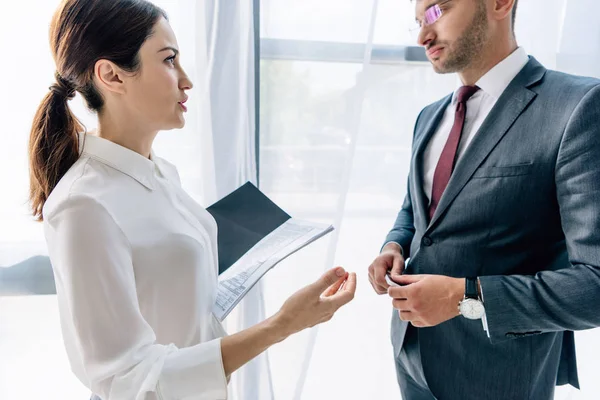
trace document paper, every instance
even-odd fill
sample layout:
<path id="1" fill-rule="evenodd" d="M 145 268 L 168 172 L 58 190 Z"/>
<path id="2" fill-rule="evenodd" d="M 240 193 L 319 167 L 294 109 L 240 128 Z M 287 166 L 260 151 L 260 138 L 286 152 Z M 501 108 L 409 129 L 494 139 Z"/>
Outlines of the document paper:
<path id="1" fill-rule="evenodd" d="M 333 230 L 332 226 L 307 222 L 292 218 L 276 229 L 257 244 L 229 268 L 219 276 L 217 299 L 212 312 L 220 321 L 224 320 L 231 311 L 265 273 L 285 258 Z"/>
<path id="2" fill-rule="evenodd" d="M 251 183 L 247 183 L 207 209 L 216 220 L 218 228 L 219 273 L 217 298 L 212 311 L 218 319 L 222 321 L 265 273 L 285 258 L 333 230 L 333 226 L 294 219 L 274 203 Z"/>

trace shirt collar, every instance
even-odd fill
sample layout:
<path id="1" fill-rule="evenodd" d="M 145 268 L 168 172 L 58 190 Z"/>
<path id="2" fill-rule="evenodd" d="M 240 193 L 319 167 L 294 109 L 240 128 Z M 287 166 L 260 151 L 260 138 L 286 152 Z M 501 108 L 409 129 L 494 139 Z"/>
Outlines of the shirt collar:
<path id="1" fill-rule="evenodd" d="M 518 47 L 515 51 L 491 69 L 475 83 L 484 93 L 485 93 L 497 100 L 508 87 L 510 83 L 528 62 L 529 58 L 526 51 L 522 47 Z M 454 105 L 457 100 L 458 90 L 462 84 L 459 79 L 459 84 L 453 95 L 452 102 Z"/>
<path id="2" fill-rule="evenodd" d="M 157 167 L 153 160 L 156 158 L 153 152 L 149 159 L 134 151 L 103 138 L 89 134 L 82 133 L 80 136 L 80 142 L 82 146 L 81 154 L 86 154 L 95 159 L 131 177 L 149 189 L 153 190 L 155 186 L 154 172 Z"/>

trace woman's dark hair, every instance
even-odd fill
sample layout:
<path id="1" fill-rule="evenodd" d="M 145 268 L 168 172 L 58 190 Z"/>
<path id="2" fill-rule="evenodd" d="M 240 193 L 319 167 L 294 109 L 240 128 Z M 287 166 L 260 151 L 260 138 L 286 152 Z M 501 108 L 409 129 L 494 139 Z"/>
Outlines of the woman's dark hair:
<path id="1" fill-rule="evenodd" d="M 166 12 L 146 0 L 64 0 L 54 14 L 50 27 L 50 46 L 57 69 L 56 80 L 39 106 L 32 125 L 29 145 L 30 179 L 30 199 L 33 215 L 41 222 L 43 205 L 58 182 L 79 157 L 78 135 L 84 128 L 70 110 L 67 103 L 78 91 L 83 96 L 89 109 L 101 113 L 105 101 L 93 82 L 94 68 L 97 61 L 103 59 L 111 61 L 128 72 L 137 72 L 140 66 L 139 50 L 148 37 L 152 35 L 155 24 L 162 18 L 167 19 Z"/>

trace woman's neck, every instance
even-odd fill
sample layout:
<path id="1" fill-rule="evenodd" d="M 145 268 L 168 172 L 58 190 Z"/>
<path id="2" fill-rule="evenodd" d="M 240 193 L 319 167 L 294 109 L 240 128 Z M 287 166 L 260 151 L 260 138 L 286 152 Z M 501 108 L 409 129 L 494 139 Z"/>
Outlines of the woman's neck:
<path id="1" fill-rule="evenodd" d="M 158 132 L 148 131 L 125 121 L 116 121 L 106 116 L 99 116 L 98 121 L 98 128 L 95 135 L 115 143 L 138 153 L 149 159 L 153 142 Z"/>

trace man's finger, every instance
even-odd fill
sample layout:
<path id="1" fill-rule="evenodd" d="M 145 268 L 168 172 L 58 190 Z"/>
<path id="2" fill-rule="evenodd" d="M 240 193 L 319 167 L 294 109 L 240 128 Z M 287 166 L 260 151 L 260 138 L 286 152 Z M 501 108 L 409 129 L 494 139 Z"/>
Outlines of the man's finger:
<path id="1" fill-rule="evenodd" d="M 424 279 L 426 275 L 411 275 L 403 274 L 405 275 L 400 275 L 399 277 L 394 279 L 396 282 L 402 285 L 409 285 L 420 281 Z"/>
<path id="2" fill-rule="evenodd" d="M 383 288 L 386 291 L 389 286 L 385 280 L 385 276 L 387 272 L 386 266 L 382 263 L 379 264 L 374 267 L 374 281 L 378 286 Z"/>
<path id="3" fill-rule="evenodd" d="M 379 269 L 376 265 L 375 263 L 374 263 L 370 265 L 369 270 L 369 281 L 371 285 L 377 294 L 381 295 L 387 293 L 388 286 L 386 282 L 386 286 L 383 286 L 377 282 L 375 275 L 375 271 Z M 385 281 L 385 274 L 384 276 L 384 283 Z"/>
<path id="4" fill-rule="evenodd" d="M 398 313 L 401 320 L 406 321 L 411 321 L 412 316 L 413 317 L 411 312 L 409 311 L 405 311 L 399 310 Z"/>
<path id="5" fill-rule="evenodd" d="M 407 300 L 394 299 L 392 302 L 393 307 L 396 309 L 403 311 L 412 311 L 412 310 Z"/>
<path id="6" fill-rule="evenodd" d="M 375 278 L 373 266 L 372 265 L 369 269 L 369 273 L 368 278 L 369 276 L 369 281 L 373 284 L 375 282 Z"/>
<path id="7" fill-rule="evenodd" d="M 382 295 L 387 294 L 388 291 L 387 288 L 384 288 L 375 283 L 372 285 L 377 294 Z"/>
<path id="8" fill-rule="evenodd" d="M 402 258 L 399 256 L 395 256 L 397 257 L 394 257 L 392 268 L 390 272 L 390 275 L 393 280 L 396 280 L 396 277 L 402 276 L 401 275 L 403 271 Z"/>
<path id="9" fill-rule="evenodd" d="M 411 290 L 409 287 L 389 287 L 387 291 L 389 296 L 395 299 L 398 299 L 405 300 L 409 298 L 409 294 Z"/>

